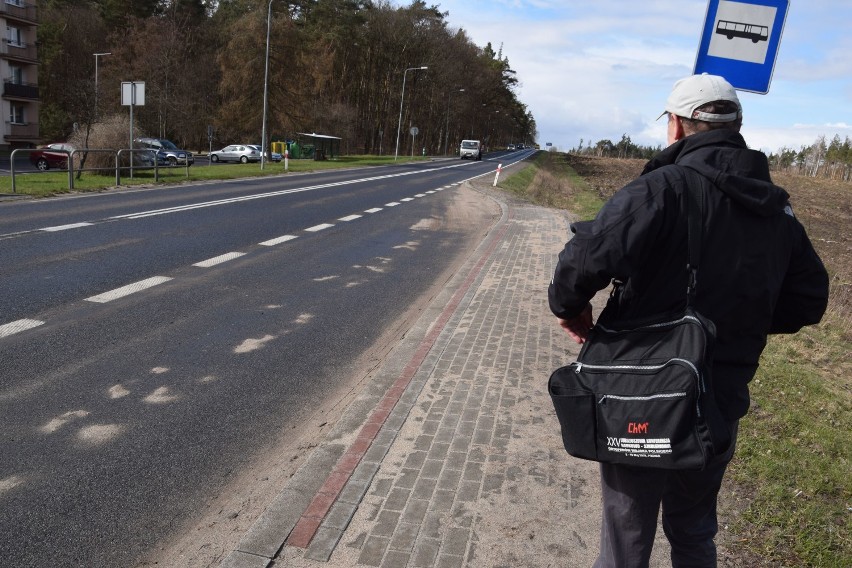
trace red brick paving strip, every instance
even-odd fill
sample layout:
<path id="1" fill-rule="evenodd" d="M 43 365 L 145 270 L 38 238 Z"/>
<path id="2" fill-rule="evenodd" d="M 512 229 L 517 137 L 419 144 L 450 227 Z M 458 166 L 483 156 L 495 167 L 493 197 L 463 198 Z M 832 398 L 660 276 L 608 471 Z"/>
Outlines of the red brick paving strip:
<path id="1" fill-rule="evenodd" d="M 435 324 L 421 343 L 411 360 L 377 406 L 353 443 L 338 461 L 331 473 L 300 518 L 288 537 L 286 543 L 293 547 L 307 548 L 315 535 L 322 522 L 387 419 L 457 307 L 508 228 L 508 222 L 494 235 L 489 246 L 441 314 Z"/>

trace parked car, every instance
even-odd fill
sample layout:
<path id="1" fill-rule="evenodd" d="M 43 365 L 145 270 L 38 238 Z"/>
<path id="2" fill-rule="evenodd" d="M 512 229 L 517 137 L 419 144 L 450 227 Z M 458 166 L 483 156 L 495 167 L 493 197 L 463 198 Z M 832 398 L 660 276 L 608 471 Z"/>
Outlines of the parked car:
<path id="1" fill-rule="evenodd" d="M 74 149 L 72 145 L 65 143 L 52 143 L 41 147 L 37 150 L 30 152 L 29 158 L 31 163 L 41 171 L 46 171 L 50 169 L 67 169 L 68 165 L 68 158 L 70 154 Z M 59 150 L 58 152 L 50 150 Z"/>
<path id="2" fill-rule="evenodd" d="M 269 159 L 274 162 L 280 162 L 283 158 L 282 154 L 278 153 L 279 152 L 269 151 Z M 262 146 L 258 144 L 253 144 L 249 145 L 256 149 L 259 154 L 262 154 Z"/>
<path id="3" fill-rule="evenodd" d="M 209 158 L 212 163 L 219 162 L 226 162 L 231 161 L 244 163 L 253 162 L 257 162 L 261 160 L 260 151 L 255 149 L 252 145 L 242 145 L 239 144 L 227 146 L 220 150 L 210 152 Z"/>
<path id="4" fill-rule="evenodd" d="M 133 157 L 133 165 L 143 167 L 155 167 L 153 166 L 162 167 L 169 166 L 170 164 L 165 154 L 162 154 L 154 150 L 147 150 L 143 151 L 135 151 L 132 153 Z"/>
<path id="5" fill-rule="evenodd" d="M 192 153 L 188 151 L 180 149 L 172 142 L 166 139 L 150 138 L 140 138 L 135 141 L 141 148 L 148 148 L 156 151 L 162 159 L 166 160 L 170 166 L 180 165 L 184 165 L 188 166 L 194 164 L 194 157 Z"/>

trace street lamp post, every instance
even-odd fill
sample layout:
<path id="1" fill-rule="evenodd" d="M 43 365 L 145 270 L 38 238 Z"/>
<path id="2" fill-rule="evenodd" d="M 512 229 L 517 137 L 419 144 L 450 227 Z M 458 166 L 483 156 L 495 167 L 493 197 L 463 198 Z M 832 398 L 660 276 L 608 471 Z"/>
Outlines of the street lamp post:
<path id="1" fill-rule="evenodd" d="M 267 126 L 268 90 L 269 58 L 270 46 L 271 12 L 271 5 L 273 0 L 269 0 L 268 8 L 267 21 L 266 51 L 265 60 L 264 92 L 263 101 L 263 113 L 262 132 L 260 170 L 264 169 L 267 146 L 266 136 Z"/>
<path id="2" fill-rule="evenodd" d="M 99 113 L 98 94 L 99 96 L 98 81 L 98 57 L 103 56 L 111 55 L 111 52 L 103 52 L 101 53 L 94 53 L 95 61 L 95 119 L 97 120 Z"/>
<path id="3" fill-rule="evenodd" d="M 408 68 L 404 71 L 404 75 L 402 89 L 401 97 L 399 118 L 398 125 L 398 129 L 396 138 L 395 161 L 396 161 L 398 157 L 399 145 L 399 141 L 401 126 L 402 115 L 404 98 L 406 75 L 408 71 L 415 70 L 425 70 L 429 68 L 426 66 Z"/>
<path id="4" fill-rule="evenodd" d="M 451 96 L 454 91 L 450 91 L 448 95 L 447 116 L 446 122 L 445 137 L 445 144 L 444 155 L 447 155 L 448 151 L 449 124 L 450 106 L 450 102 Z M 464 92 L 465 90 L 463 87 L 456 92 Z"/>

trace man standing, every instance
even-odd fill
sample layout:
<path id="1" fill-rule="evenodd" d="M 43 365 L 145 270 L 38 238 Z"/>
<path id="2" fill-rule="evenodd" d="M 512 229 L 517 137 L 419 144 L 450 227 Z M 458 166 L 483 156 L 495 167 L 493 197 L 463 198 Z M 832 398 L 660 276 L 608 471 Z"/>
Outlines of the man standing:
<path id="1" fill-rule="evenodd" d="M 734 88 L 724 78 L 705 74 L 678 80 L 666 103 L 668 147 L 647 164 L 641 176 L 617 192 L 603 207 L 594 221 L 572 224 L 573 235 L 561 253 L 549 291 L 549 303 L 561 326 L 577 343 L 584 343 L 594 320 L 589 302 L 596 292 L 615 282 L 616 287 L 598 321 L 616 328 L 619 321 L 682 312 L 686 302 L 687 227 L 684 192 L 690 191 L 691 206 L 703 205 L 702 256 L 694 307 L 716 324 L 717 336 L 712 371 L 716 401 L 736 440 L 737 423 L 749 408 L 748 384 L 757 370 L 759 358 L 769 333 L 793 333 L 820 320 L 827 304 L 828 276 L 800 223 L 794 217 L 786 192 L 771 182 L 766 155 L 748 148 L 740 133 L 743 111 Z M 734 444 L 702 471 L 677 471 L 601 463 L 603 510 L 600 553 L 594 567 L 623 568 L 648 566 L 661 505 L 664 531 L 671 545 L 672 567 L 716 567 L 716 501 L 725 470 L 734 452 Z"/>

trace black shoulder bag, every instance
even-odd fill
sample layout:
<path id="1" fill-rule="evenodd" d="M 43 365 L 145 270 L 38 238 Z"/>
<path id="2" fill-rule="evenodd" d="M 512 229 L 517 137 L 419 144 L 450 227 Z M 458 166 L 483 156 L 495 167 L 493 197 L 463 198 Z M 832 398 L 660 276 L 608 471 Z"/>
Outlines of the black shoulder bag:
<path id="1" fill-rule="evenodd" d="M 596 461 L 668 469 L 703 469 L 713 457 L 725 452 L 730 445 L 731 437 L 728 427 L 718 410 L 712 391 L 711 373 L 715 332 L 715 325 L 693 308 L 700 257 L 702 224 L 701 203 L 691 207 L 691 191 L 688 187 L 685 195 L 688 229 L 688 273 L 687 304 L 682 316 L 647 322 L 614 329 L 595 324 L 576 361 L 553 372 L 549 379 L 548 389 L 560 423 L 564 447 L 571 456 Z"/>

